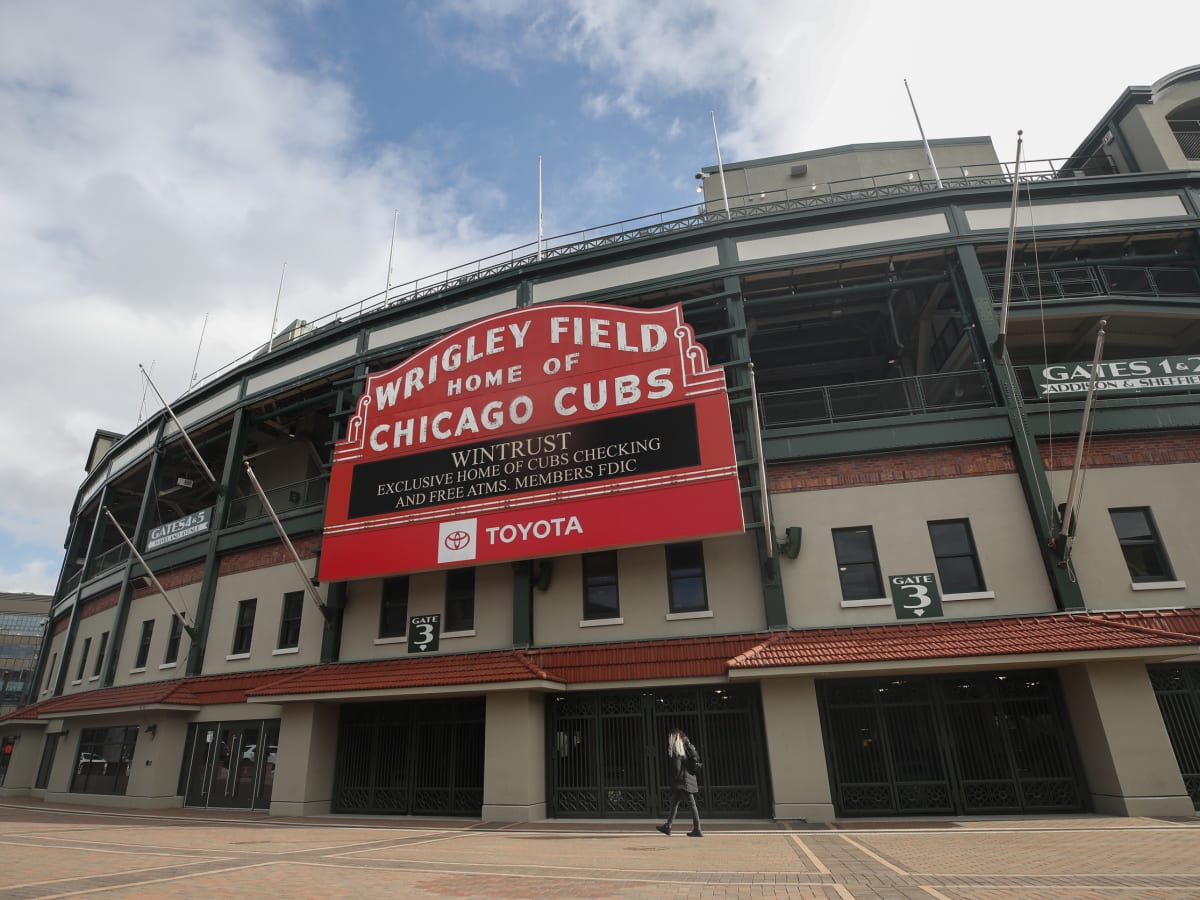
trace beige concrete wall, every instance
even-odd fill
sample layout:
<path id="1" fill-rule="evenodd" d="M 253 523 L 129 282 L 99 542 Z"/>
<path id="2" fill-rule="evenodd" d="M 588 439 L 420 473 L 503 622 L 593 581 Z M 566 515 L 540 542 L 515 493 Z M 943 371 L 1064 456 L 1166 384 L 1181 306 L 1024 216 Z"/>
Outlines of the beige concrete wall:
<path id="1" fill-rule="evenodd" d="M 1133 107 L 1120 124 L 1123 134 L 1131 146 L 1143 171 L 1200 169 L 1200 161 L 1187 159 L 1178 141 L 1167 123 L 1167 116 L 1180 106 L 1200 98 L 1200 81 L 1183 81 L 1170 86 L 1156 96 L 1153 104 L 1140 104 Z"/>
<path id="2" fill-rule="evenodd" d="M 1133 609 L 1200 605 L 1200 554 L 1195 553 L 1196 535 L 1200 533 L 1200 465 L 1181 464 L 1111 468 L 1092 468 L 1087 471 L 1072 557 L 1086 605 L 1092 609 Z M 1108 510 L 1123 507 L 1149 507 L 1177 579 L 1171 586 L 1138 585 L 1151 588 L 1134 590 Z M 1069 486 L 1069 473 L 1055 473 L 1053 487 L 1058 502 L 1063 502 Z"/>
<path id="3" fill-rule="evenodd" d="M 33 786 L 43 750 L 46 730 L 44 726 L 0 724 L 0 735 L 17 735 L 18 739 L 14 747 L 0 790 L 0 796 L 25 796 Z"/>
<path id="4" fill-rule="evenodd" d="M 512 602 L 513 580 L 511 565 L 502 564 L 477 567 L 475 590 L 475 629 L 450 635 L 444 631 L 446 571 L 416 573 L 410 576 L 408 616 L 439 614 L 443 616 L 443 629 L 439 652 L 474 652 L 507 648 L 512 646 Z M 341 661 L 351 661 L 390 658 L 407 655 L 407 637 L 379 638 L 379 622 L 382 587 L 382 579 L 368 579 L 348 584 L 347 603 L 343 616 Z"/>
<path id="5" fill-rule="evenodd" d="M 202 675 L 309 665 L 319 662 L 325 620 L 309 596 L 304 601 L 298 650 L 277 652 L 284 593 L 306 590 L 305 585 L 292 563 L 222 576 L 217 583 Z M 239 602 L 254 597 L 257 601 L 250 654 L 232 658 L 233 640 Z M 140 632 L 140 620 L 131 615 L 125 641 L 135 643 Z M 310 576 L 314 573 L 315 560 L 303 560 L 304 571 Z M 327 586 L 318 587 L 318 593 L 325 599 Z M 159 629 L 156 625 L 156 642 Z"/>
<path id="6" fill-rule="evenodd" d="M 774 804 L 775 819 L 814 822 L 832 821 L 835 817 L 824 748 L 814 678 L 767 678 L 760 684 Z"/>
<path id="7" fill-rule="evenodd" d="M 543 694 L 528 692 L 488 693 L 486 700 L 486 742 L 484 764 L 484 795 L 482 818 L 487 821 L 526 822 L 546 818 L 545 725 L 545 703 Z"/>
<path id="8" fill-rule="evenodd" d="M 1061 679 L 1070 718 L 1084 766 L 1094 811 L 1101 814 L 1128 816 L 1192 816 L 1196 813 L 1185 787 L 1143 662 L 1116 661 L 1068 666 L 1061 670 Z"/>
<path id="9" fill-rule="evenodd" d="M 774 494 L 772 500 L 776 532 L 782 534 L 785 526 L 801 526 L 804 534 L 798 559 L 779 560 L 790 625 L 801 627 L 853 625 L 896 621 L 886 579 L 892 575 L 938 572 L 927 527 L 928 521 L 966 518 L 970 522 L 986 588 L 985 596 L 968 599 L 972 595 L 942 595 L 945 618 L 1048 612 L 1056 608 L 1017 476 L 1002 475 Z M 872 526 L 886 595 L 875 605 L 843 607 L 832 535 L 833 528 Z"/>
<path id="10" fill-rule="evenodd" d="M 326 814 L 330 813 L 338 733 L 338 705 L 306 704 L 289 704 L 281 719 L 277 762 L 274 778 L 270 814 L 289 816 Z"/>
<path id="11" fill-rule="evenodd" d="M 621 619 L 607 624 L 583 625 L 582 560 L 578 555 L 553 559 L 553 576 L 547 591 L 534 590 L 534 641 L 541 646 L 624 640 L 635 640 L 758 631 L 766 627 L 755 546 L 751 535 L 742 534 L 702 541 L 710 615 L 670 618 L 666 553 L 663 544 L 618 550 L 618 582 Z"/>
<path id="12" fill-rule="evenodd" d="M 164 663 L 173 612 L 159 593 L 153 593 L 131 600 L 114 677 L 114 686 L 183 677 L 191 642 L 185 630 L 181 635 L 179 651 L 175 664 Z M 76 647 L 82 647 L 83 636 L 93 636 L 90 652 L 93 658 L 81 685 L 72 684 L 76 670 L 70 670 L 68 685 L 77 691 L 95 689 L 101 680 L 92 676 L 95 655 L 99 647 L 99 635 L 109 630 L 111 640 L 116 611 L 116 607 L 80 621 Z M 200 584 L 196 583 L 167 591 L 174 605 L 186 612 L 190 621 L 194 621 L 199 602 Z M 155 621 L 149 653 L 144 670 L 137 670 L 135 666 L 143 621 L 151 619 Z"/>

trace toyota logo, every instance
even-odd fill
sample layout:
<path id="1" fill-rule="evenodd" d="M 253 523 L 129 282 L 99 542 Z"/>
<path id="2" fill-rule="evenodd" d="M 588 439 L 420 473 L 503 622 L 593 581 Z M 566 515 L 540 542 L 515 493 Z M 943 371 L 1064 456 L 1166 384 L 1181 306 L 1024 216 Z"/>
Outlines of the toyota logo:
<path id="1" fill-rule="evenodd" d="M 456 551 L 461 550 L 467 546 L 471 540 L 471 536 L 467 531 L 461 530 L 457 530 L 447 534 L 444 540 L 444 545 L 447 549 Z"/>

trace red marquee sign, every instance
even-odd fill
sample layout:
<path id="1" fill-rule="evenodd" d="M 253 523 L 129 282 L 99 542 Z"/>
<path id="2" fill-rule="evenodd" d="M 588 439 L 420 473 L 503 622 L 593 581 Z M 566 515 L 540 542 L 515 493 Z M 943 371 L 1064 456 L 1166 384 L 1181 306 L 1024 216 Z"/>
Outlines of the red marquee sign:
<path id="1" fill-rule="evenodd" d="M 334 454 L 319 575 L 324 582 L 692 539 L 744 530 L 724 372 L 712 367 L 678 306 L 649 310 L 587 304 L 549 304 L 515 310 L 481 320 L 442 338 L 386 372 L 372 374 Z"/>

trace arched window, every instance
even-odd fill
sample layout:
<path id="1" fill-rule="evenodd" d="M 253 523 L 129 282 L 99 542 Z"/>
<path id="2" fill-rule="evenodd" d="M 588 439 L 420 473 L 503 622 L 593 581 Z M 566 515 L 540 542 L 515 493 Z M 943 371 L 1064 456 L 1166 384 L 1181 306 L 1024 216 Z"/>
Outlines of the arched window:
<path id="1" fill-rule="evenodd" d="M 1200 98 L 1185 103 L 1178 107 L 1166 116 L 1166 121 L 1174 134 L 1187 160 L 1200 160 Z"/>

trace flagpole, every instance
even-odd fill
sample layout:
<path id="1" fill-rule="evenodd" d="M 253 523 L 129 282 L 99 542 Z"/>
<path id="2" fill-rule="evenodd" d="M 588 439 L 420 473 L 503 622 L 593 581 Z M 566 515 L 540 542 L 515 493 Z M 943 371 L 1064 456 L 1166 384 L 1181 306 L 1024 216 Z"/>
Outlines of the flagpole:
<path id="1" fill-rule="evenodd" d="M 932 152 L 924 131 L 906 78 L 904 83 L 924 147 L 938 187 L 939 189 L 944 188 L 934 160 Z"/>
<path id="2" fill-rule="evenodd" d="M 198 361 L 206 329 L 209 313 L 206 312 L 203 324 L 200 338 L 198 344 L 193 367 L 193 371 L 189 385 L 189 390 L 193 387 L 198 377 Z"/>
<path id="3" fill-rule="evenodd" d="M 220 491 L 217 480 L 190 438 L 186 430 L 169 405 L 162 396 L 144 368 L 139 363 L 139 368 L 179 431 L 182 438 L 200 466 L 210 483 L 217 486 Z"/>
<path id="4" fill-rule="evenodd" d="M 244 467 L 253 488 L 261 501 L 273 524 L 278 535 L 290 553 L 293 562 L 302 579 L 309 596 L 315 603 L 323 616 L 326 615 L 326 606 L 313 585 L 310 577 L 305 570 L 297 552 L 286 532 L 266 494 L 258 481 L 249 461 L 245 460 Z"/>
<path id="5" fill-rule="evenodd" d="M 188 623 L 186 614 L 175 607 L 162 585 L 114 516 L 106 505 L 103 510 L 132 554 L 145 571 L 147 576 L 175 615 L 188 635 L 195 641 L 197 633 L 192 625 Z"/>
<path id="6" fill-rule="evenodd" d="M 1010 207 L 1010 215 L 1000 312 L 999 332 L 996 342 L 997 354 L 1003 354 L 1005 347 L 1014 257 L 1016 220 L 1019 198 L 1019 170 L 1023 131 L 1019 130 L 1013 176 L 1013 190 Z"/>
<path id="7" fill-rule="evenodd" d="M 389 252 L 386 283 L 383 299 L 385 306 L 387 301 L 390 288 L 390 278 L 392 273 L 394 249 L 394 242 L 398 221 L 398 208 L 394 210 L 394 217 L 393 226 L 389 248 Z"/>
<path id="8" fill-rule="evenodd" d="M 719 173 L 722 187 L 722 197 L 727 219 L 731 218 L 725 175 L 723 166 L 715 117 L 715 112 L 710 111 Z"/>
<path id="9" fill-rule="evenodd" d="M 286 261 L 284 261 L 279 286 L 277 293 L 277 298 L 274 310 L 270 334 L 267 349 L 268 353 L 272 350 L 275 333 L 283 283 L 286 270 Z"/>
<path id="10" fill-rule="evenodd" d="M 1088 390 L 1081 418 L 1081 424 L 1066 502 L 1064 506 L 1063 521 L 1061 532 L 1065 539 L 1070 540 L 1070 528 L 1077 499 L 1077 483 L 1082 463 L 1085 444 L 1091 417 L 1094 411 L 1095 390 L 1105 341 L 1107 319 L 1100 319 Z"/>
<path id="11" fill-rule="evenodd" d="M 537 260 L 543 259 L 543 193 L 542 170 L 542 156 L 538 155 L 538 217 L 537 234 L 538 238 L 537 249 Z"/>

